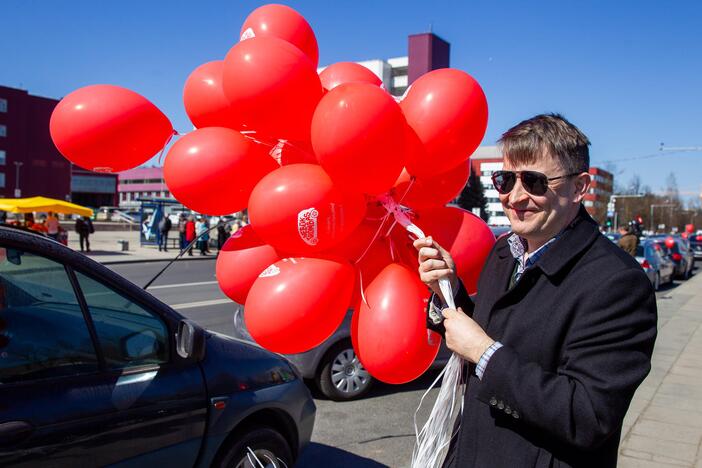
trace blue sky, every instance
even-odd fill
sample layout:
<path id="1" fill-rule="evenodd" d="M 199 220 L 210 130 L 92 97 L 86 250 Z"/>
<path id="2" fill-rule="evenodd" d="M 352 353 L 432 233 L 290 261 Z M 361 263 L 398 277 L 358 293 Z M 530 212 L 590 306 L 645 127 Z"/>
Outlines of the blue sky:
<path id="1" fill-rule="evenodd" d="M 581 128 L 592 141 L 591 154 L 593 164 L 657 154 L 661 141 L 670 147 L 702 146 L 702 2 L 618 1 L 563 2 L 483 1 L 353 1 L 295 1 L 286 3 L 301 12 L 314 28 L 320 47 L 320 64 L 407 55 L 407 35 L 430 29 L 452 44 L 451 66 L 469 72 L 482 84 L 489 100 L 490 118 L 484 144 L 493 144 L 500 134 L 518 121 L 540 112 L 560 112 Z M 264 3 L 248 1 L 72 1 L 3 0 L 0 48 L 0 85 L 24 88 L 33 94 L 59 98 L 79 87 L 100 82 L 121 85 L 142 93 L 166 113 L 180 132 L 191 128 L 182 105 L 182 86 L 191 71 L 205 61 L 221 59 L 238 38 L 239 29 L 248 13 Z M 656 157 L 616 162 L 616 181 L 625 185 L 635 173 L 655 191 L 663 190 L 668 175 L 673 171 L 682 195 L 695 196 L 702 190 L 702 151 L 683 153 L 666 153 Z"/>

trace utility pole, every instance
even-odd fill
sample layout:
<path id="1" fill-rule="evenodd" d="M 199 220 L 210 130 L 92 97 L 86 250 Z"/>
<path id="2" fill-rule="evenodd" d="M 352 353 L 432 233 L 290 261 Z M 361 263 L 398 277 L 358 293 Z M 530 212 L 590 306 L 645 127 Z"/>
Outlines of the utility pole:
<path id="1" fill-rule="evenodd" d="M 20 181 L 19 176 L 20 168 L 23 164 L 23 162 L 17 161 L 14 162 L 16 169 L 15 191 L 14 193 L 16 199 L 17 198 L 21 197 Z"/>
<path id="2" fill-rule="evenodd" d="M 610 194 L 610 200 L 608 204 L 608 214 L 613 212 L 614 223 L 613 230 L 616 231 L 618 227 L 618 213 L 616 209 L 616 200 L 619 198 L 642 198 L 645 196 L 642 194 Z"/>

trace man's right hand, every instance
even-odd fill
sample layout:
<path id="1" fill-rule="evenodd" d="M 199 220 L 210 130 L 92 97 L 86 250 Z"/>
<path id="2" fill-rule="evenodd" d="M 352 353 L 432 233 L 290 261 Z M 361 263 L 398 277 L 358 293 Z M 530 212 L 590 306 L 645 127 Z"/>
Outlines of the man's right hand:
<path id="1" fill-rule="evenodd" d="M 413 244 L 418 251 L 419 271 L 420 279 L 432 289 L 435 294 L 444 299 L 439 287 L 438 280 L 442 278 L 448 278 L 450 282 L 454 294 L 459 285 L 457 276 L 455 270 L 455 264 L 449 252 L 444 249 L 430 237 L 416 239 Z"/>

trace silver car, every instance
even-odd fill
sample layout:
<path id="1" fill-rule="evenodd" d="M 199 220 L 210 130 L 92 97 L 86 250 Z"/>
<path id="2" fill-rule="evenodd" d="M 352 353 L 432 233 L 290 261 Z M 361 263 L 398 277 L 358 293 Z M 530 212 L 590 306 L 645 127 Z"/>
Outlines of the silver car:
<path id="1" fill-rule="evenodd" d="M 654 241 L 644 240 L 637 246 L 636 255 L 636 259 L 645 271 L 656 291 L 659 289 L 662 284 L 671 283 L 673 280 L 675 269 L 672 261 L 666 255 L 661 252 L 661 247 Z"/>

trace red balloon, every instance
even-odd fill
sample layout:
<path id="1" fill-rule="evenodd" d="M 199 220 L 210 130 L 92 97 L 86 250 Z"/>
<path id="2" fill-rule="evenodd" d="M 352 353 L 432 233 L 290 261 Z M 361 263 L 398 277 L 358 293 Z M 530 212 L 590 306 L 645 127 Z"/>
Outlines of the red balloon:
<path id="1" fill-rule="evenodd" d="M 320 255 L 327 256 L 337 256 L 346 259 L 352 263 L 356 263 L 363 254 L 369 255 L 366 251 L 370 249 L 372 243 L 375 238 L 375 242 L 383 238 L 384 231 L 388 229 L 390 225 L 387 221 L 381 230 L 381 220 L 374 220 L 364 219 L 348 237 L 344 241 L 333 247 L 320 253 Z"/>
<path id="2" fill-rule="evenodd" d="M 270 351 L 287 354 L 299 353 L 307 351 L 320 344 L 332 335 L 344 319 L 353 287 L 354 273 L 350 264 L 315 258 L 288 258 L 277 262 L 264 271 L 254 283 L 246 299 L 244 316 L 247 329 L 256 342 Z"/>
<path id="3" fill-rule="evenodd" d="M 436 206 L 443 206 L 450 202 L 460 195 L 468 180 L 470 166 L 467 160 L 447 172 L 425 178 L 415 178 L 413 182 L 410 175 L 405 169 L 396 182 L 393 189 L 396 200 L 403 205 L 418 209 L 428 208 Z"/>
<path id="4" fill-rule="evenodd" d="M 223 61 L 211 61 L 200 66 L 191 73 L 184 86 L 183 97 L 186 113 L 195 127 L 200 128 L 213 126 L 226 127 L 238 130 L 242 128 L 243 117 L 232 107 L 224 94 L 222 86 Z"/>
<path id="5" fill-rule="evenodd" d="M 686 231 L 681 233 L 681 237 L 685 239 L 688 239 L 690 233 Z"/>
<path id="6" fill-rule="evenodd" d="M 462 71 L 451 69 L 440 69 L 429 72 L 415 81 L 400 104 L 408 123 L 416 132 L 426 151 L 424 156 L 420 153 L 408 158 L 406 165 L 409 172 L 414 175 L 426 177 L 444 172 L 464 161 L 476 150 L 483 138 L 487 126 L 488 112 L 486 97 L 480 85 L 469 75 Z"/>
<path id="7" fill-rule="evenodd" d="M 425 311 L 429 295 L 427 288 L 419 279 L 416 273 L 399 264 L 390 264 L 375 278 L 365 291 L 367 304 L 361 301 L 359 309 L 352 319 L 352 338 L 363 366 L 376 378 L 386 383 L 399 384 L 411 381 L 423 374 L 430 366 L 438 353 L 441 341 L 440 335 L 426 328 L 426 316 Z"/>
<path id="8" fill-rule="evenodd" d="M 357 63 L 351 62 L 338 62 L 326 67 L 320 74 L 320 78 L 322 85 L 326 90 L 330 90 L 344 83 L 357 82 L 362 82 L 371 84 L 382 88 L 382 81 L 377 75 L 367 68 Z"/>
<path id="9" fill-rule="evenodd" d="M 305 142 L 292 142 L 284 140 L 280 140 L 270 151 L 271 156 L 281 165 L 284 166 L 303 163 L 306 164 L 317 164 L 316 158 L 310 144 Z"/>
<path id="10" fill-rule="evenodd" d="M 228 53 L 224 61 L 223 82 L 224 93 L 231 104 L 244 118 L 245 127 L 265 136 L 298 141 L 309 141 L 311 120 L 316 106 L 322 96 L 322 86 L 313 64 L 299 49 L 284 40 L 269 36 L 247 39 L 233 46 Z"/>
<path id="11" fill-rule="evenodd" d="M 246 225 L 233 234 L 225 242 L 217 257 L 216 266 L 216 277 L 220 288 L 224 294 L 239 304 L 244 304 L 250 289 L 260 273 L 272 264 L 280 260 L 278 253 L 270 246 L 264 243 L 256 235 L 250 225 Z"/>
<path id="12" fill-rule="evenodd" d="M 477 282 L 485 262 L 495 242 L 495 238 L 488 226 L 483 220 L 469 212 L 456 207 L 442 207 L 420 212 L 414 222 L 428 236 L 432 236 L 435 241 L 450 252 L 456 264 L 457 273 L 463 282 L 468 293 L 473 295 L 477 290 Z"/>
<path id="13" fill-rule="evenodd" d="M 695 231 L 695 227 L 694 224 L 686 224 L 685 227 L 685 232 L 689 233 L 693 233 Z"/>
<path id="14" fill-rule="evenodd" d="M 323 251 L 345 240 L 362 221 L 365 211 L 365 201 L 363 196 L 359 194 L 342 192 L 335 187 L 331 179 L 320 166 L 307 164 L 295 164 L 279 168 L 264 177 L 256 186 L 251 194 L 248 207 L 250 220 L 256 233 L 267 243 L 282 251 L 300 255 Z"/>
<path id="15" fill-rule="evenodd" d="M 402 170 L 404 162 L 403 150 L 406 124 L 399 106 L 389 94 L 376 86 L 366 83 L 347 83 L 337 87 L 327 93 L 317 107 L 312 122 L 312 145 L 319 162 L 337 184 L 345 188 L 371 194 L 380 194 L 390 189 Z"/>
<path id="16" fill-rule="evenodd" d="M 665 243 L 666 247 L 671 248 L 675 245 L 675 241 L 674 238 L 669 236 L 665 239 Z"/>
<path id="17" fill-rule="evenodd" d="M 199 212 L 214 215 L 230 214 L 246 208 L 251 191 L 261 178 L 278 167 L 277 163 L 267 154 L 266 149 L 234 130 L 220 127 L 209 127 L 196 130 L 184 136 L 171 147 L 164 161 L 164 177 L 167 185 L 174 197 L 189 208 Z"/>
<path id="18" fill-rule="evenodd" d="M 246 19 L 241 29 L 241 40 L 244 41 L 252 37 L 277 37 L 294 45 L 302 51 L 310 60 L 315 68 L 318 66 L 318 44 L 312 28 L 302 15 L 288 6 L 277 4 L 268 4 L 254 10 Z"/>
<path id="19" fill-rule="evenodd" d="M 50 119 L 50 132 L 53 142 L 64 157 L 80 167 L 97 172 L 118 172 L 134 168 L 146 162 L 163 148 L 174 132 L 170 121 L 156 106 L 142 96 L 128 89 L 111 85 L 93 85 L 78 89 L 62 99 L 55 108 Z"/>

